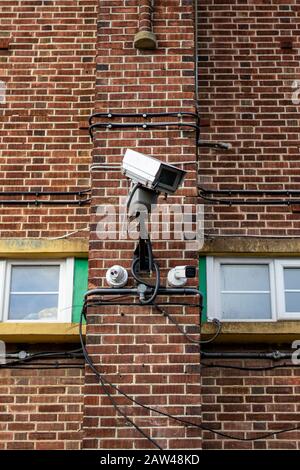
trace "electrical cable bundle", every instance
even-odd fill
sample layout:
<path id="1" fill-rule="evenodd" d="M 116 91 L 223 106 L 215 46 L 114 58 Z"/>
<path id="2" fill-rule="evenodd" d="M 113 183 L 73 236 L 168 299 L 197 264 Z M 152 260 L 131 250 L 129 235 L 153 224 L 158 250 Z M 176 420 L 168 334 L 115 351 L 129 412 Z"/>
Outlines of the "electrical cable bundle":
<path id="1" fill-rule="evenodd" d="M 198 340 L 194 339 L 189 335 L 185 331 L 179 324 L 173 316 L 172 316 L 154 302 L 157 296 L 160 285 L 160 270 L 158 264 L 154 261 L 152 247 L 150 239 L 145 240 L 147 247 L 149 267 L 151 273 L 153 268 L 155 272 L 155 285 L 154 285 L 143 279 L 137 273 L 137 266 L 140 265 L 140 261 L 139 257 L 134 257 L 131 267 L 131 273 L 134 278 L 139 284 L 143 284 L 153 289 L 153 292 L 150 297 L 145 300 L 142 298 L 140 298 L 140 303 L 144 304 L 153 305 L 155 309 L 168 318 L 170 322 L 174 324 L 176 327 L 186 338 L 189 341 L 196 344 L 207 344 L 214 341 L 218 337 L 221 332 L 222 327 L 221 322 L 217 319 L 212 320 L 216 327 L 216 333 L 212 337 L 207 340 Z M 199 304 L 199 311 L 200 325 L 192 325 L 201 330 L 202 316 L 202 305 Z"/>
<path id="2" fill-rule="evenodd" d="M 28 354 L 24 357 L 19 357 L 18 359 L 0 364 L 0 369 L 20 369 L 37 370 L 52 369 L 75 368 L 83 368 L 83 363 L 76 363 L 60 362 L 57 360 L 53 363 L 45 362 L 35 362 L 32 364 L 33 361 L 44 359 L 51 360 L 49 359 L 58 359 L 62 358 L 67 359 L 79 359 L 83 357 L 82 348 L 73 350 L 57 352 L 48 351 Z M 7 354 L 5 357 L 6 359 L 10 357 L 16 357 L 18 354 Z"/>
<path id="3" fill-rule="evenodd" d="M 130 397 L 126 393 L 122 392 L 99 372 L 88 353 L 84 343 L 82 329 L 83 319 L 83 315 L 86 319 L 86 305 L 84 305 L 81 313 L 79 326 L 80 340 L 84 357 L 87 363 L 91 369 L 95 374 L 99 380 L 103 390 L 114 408 L 125 420 L 128 423 L 134 427 L 137 431 L 157 448 L 160 450 L 163 450 L 159 444 L 143 431 L 144 430 L 140 427 L 132 420 L 128 416 L 117 404 L 114 399 L 111 393 L 107 387 L 107 385 L 119 392 L 124 396 L 132 401 Z"/>
<path id="4" fill-rule="evenodd" d="M 141 407 L 146 410 L 174 420 L 188 427 L 194 427 L 206 431 L 211 432 L 221 437 L 228 439 L 240 441 L 252 441 L 263 440 L 287 432 L 298 430 L 300 429 L 300 425 L 295 426 L 277 431 L 261 434 L 254 437 L 239 437 L 219 431 L 202 424 L 195 423 L 187 419 L 175 416 L 147 405 L 132 397 L 115 385 L 105 377 L 101 371 L 96 367 L 88 353 L 83 338 L 82 327 L 83 317 L 86 317 L 86 311 L 88 306 L 97 306 L 101 305 L 101 299 L 85 301 L 81 314 L 80 323 L 80 339 L 83 352 L 86 362 L 97 377 L 105 393 L 108 397 L 112 405 L 118 413 L 142 435 L 157 448 L 163 450 L 158 443 L 144 432 L 126 413 L 124 413 L 116 403 L 108 387 L 108 386 L 121 395 L 126 398 L 132 403 Z"/>
<path id="5" fill-rule="evenodd" d="M 157 304 L 154 304 L 154 307 L 161 313 L 171 321 L 176 327 L 184 336 L 187 340 L 195 344 L 201 345 L 202 344 L 207 344 L 212 342 L 219 336 L 221 332 L 222 326 L 221 322 L 217 319 L 213 319 L 211 323 L 214 323 L 216 327 L 216 331 L 213 335 L 212 337 L 207 340 L 198 340 L 193 338 L 188 334 L 185 331 L 181 326 L 176 320 L 175 318 L 168 313 L 164 309 L 160 308 Z M 198 325 L 191 325 L 194 326 L 198 327 Z M 201 323 L 199 326 L 201 330 Z"/>

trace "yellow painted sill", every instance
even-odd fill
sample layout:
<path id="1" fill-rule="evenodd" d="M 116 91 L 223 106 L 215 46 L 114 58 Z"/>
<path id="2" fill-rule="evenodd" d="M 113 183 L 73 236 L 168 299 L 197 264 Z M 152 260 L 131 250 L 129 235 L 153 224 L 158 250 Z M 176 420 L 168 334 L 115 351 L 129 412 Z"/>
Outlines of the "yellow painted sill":
<path id="1" fill-rule="evenodd" d="M 300 339 L 300 321 L 280 321 L 276 322 L 224 322 L 222 325 L 222 332 L 216 340 L 219 343 L 291 343 L 293 340 Z M 205 323 L 202 328 L 202 339 L 208 339 L 215 331 L 215 326 L 211 323 Z"/>
<path id="2" fill-rule="evenodd" d="M 0 340 L 9 343 L 21 342 L 22 343 L 47 343 L 51 342 L 56 343 L 74 343 L 79 342 L 79 325 L 76 323 L 14 323 L 11 322 L 7 323 L 0 323 Z M 85 335 L 86 328 L 84 324 L 83 329 Z"/>
<path id="3" fill-rule="evenodd" d="M 67 257 L 73 256 L 80 257 L 86 257 L 88 252 L 88 238 L 60 239 L 56 240 L 46 239 L 37 239 L 33 238 L 21 239 L 14 238 L 10 239 L 0 239 L 0 258 L 17 258 L 21 259 L 26 258 L 48 258 L 60 256 Z"/>

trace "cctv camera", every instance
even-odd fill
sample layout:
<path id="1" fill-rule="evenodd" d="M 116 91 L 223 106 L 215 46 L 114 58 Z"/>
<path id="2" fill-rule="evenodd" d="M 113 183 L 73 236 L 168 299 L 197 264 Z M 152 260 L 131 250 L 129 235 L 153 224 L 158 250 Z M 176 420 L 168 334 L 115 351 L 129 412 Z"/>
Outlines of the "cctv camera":
<path id="1" fill-rule="evenodd" d="M 109 286 L 113 287 L 118 288 L 125 286 L 127 282 L 128 278 L 128 274 L 126 270 L 126 269 L 121 266 L 117 265 L 113 266 L 107 270 L 106 275 L 106 280 Z"/>
<path id="2" fill-rule="evenodd" d="M 176 266 L 168 272 L 168 284 L 171 286 L 175 287 L 179 287 L 183 286 L 187 283 L 187 279 L 190 278 L 194 278 L 196 275 L 196 268 L 193 266 Z"/>
<path id="3" fill-rule="evenodd" d="M 155 191 L 170 194 L 174 193 L 182 183 L 186 172 L 174 166 L 160 161 L 152 157 L 150 157 L 127 148 L 124 158 L 123 157 L 122 170 L 123 174 L 129 178 L 135 183 Z"/>

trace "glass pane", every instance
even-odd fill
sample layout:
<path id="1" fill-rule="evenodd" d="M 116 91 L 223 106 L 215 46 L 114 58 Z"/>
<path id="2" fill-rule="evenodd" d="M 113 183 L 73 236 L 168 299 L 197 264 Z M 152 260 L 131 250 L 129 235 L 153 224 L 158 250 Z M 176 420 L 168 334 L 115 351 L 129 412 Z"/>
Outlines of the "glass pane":
<path id="1" fill-rule="evenodd" d="M 242 265 L 238 264 L 234 265 L 230 264 L 221 264 L 221 291 L 270 291 L 269 270 L 269 265 L 253 265 L 249 264 Z"/>
<path id="2" fill-rule="evenodd" d="M 221 295 L 222 319 L 238 319 L 242 320 L 269 319 L 271 318 L 271 305 L 270 294 L 239 294 L 241 293 L 233 294 L 232 293 L 228 294 L 226 293 Z"/>
<path id="3" fill-rule="evenodd" d="M 49 320 L 47 319 L 56 320 L 57 318 L 58 295 L 54 294 L 37 294 L 33 295 L 19 294 L 10 294 L 10 301 L 8 319 L 11 320 Z"/>
<path id="4" fill-rule="evenodd" d="M 25 265 L 23 266 L 12 266 L 11 281 L 11 292 L 58 292 L 59 288 L 59 271 L 60 269 L 59 265 L 49 265 L 45 266 L 40 265 L 36 266 Z"/>
<path id="5" fill-rule="evenodd" d="M 285 289 L 299 289 L 300 291 L 300 268 L 284 268 L 284 279 Z"/>
<path id="6" fill-rule="evenodd" d="M 286 292 L 285 294 L 286 312 L 300 312 L 300 292 Z"/>

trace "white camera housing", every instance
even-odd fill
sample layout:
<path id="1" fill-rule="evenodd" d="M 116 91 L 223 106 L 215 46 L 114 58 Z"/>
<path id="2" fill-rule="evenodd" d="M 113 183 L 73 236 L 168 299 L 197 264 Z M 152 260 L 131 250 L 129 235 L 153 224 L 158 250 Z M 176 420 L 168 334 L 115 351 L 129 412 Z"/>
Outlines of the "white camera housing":
<path id="1" fill-rule="evenodd" d="M 125 286 L 128 280 L 128 274 L 125 268 L 121 266 L 117 265 L 113 266 L 107 270 L 106 275 L 106 280 L 109 286 L 113 287 L 118 288 Z"/>
<path id="2" fill-rule="evenodd" d="M 168 284 L 173 287 L 180 287 L 184 286 L 187 282 L 187 279 L 195 277 L 196 273 L 196 271 L 195 267 L 191 266 L 176 266 L 168 272 L 167 281 L 168 279 Z"/>
<path id="3" fill-rule="evenodd" d="M 171 194 L 175 192 L 182 183 L 186 172 L 180 169 L 175 166 L 164 163 L 152 157 L 140 153 L 130 149 L 127 149 L 124 156 L 122 166 L 122 171 L 124 175 L 131 179 L 134 183 L 138 183 L 145 187 L 161 193 Z"/>

